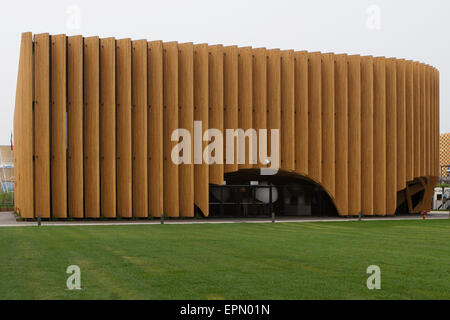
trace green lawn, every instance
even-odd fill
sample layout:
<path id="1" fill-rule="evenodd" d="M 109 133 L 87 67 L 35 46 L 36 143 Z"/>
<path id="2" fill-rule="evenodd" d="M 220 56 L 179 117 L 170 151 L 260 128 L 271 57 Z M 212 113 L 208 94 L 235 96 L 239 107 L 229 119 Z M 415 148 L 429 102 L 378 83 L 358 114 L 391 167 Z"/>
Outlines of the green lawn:
<path id="1" fill-rule="evenodd" d="M 158 225 L 67 227 L 0 227 L 0 299 L 450 299 L 450 220 L 333 222 L 311 223 Z M 72 291 L 66 289 L 66 267 L 74 264 L 80 266 L 82 290 Z M 368 290 L 366 286 L 366 268 L 373 263 L 381 268 L 381 290 Z"/>
<path id="2" fill-rule="evenodd" d="M 12 209 L 14 208 L 14 204 L 13 193 L 0 192 L 0 209 Z"/>

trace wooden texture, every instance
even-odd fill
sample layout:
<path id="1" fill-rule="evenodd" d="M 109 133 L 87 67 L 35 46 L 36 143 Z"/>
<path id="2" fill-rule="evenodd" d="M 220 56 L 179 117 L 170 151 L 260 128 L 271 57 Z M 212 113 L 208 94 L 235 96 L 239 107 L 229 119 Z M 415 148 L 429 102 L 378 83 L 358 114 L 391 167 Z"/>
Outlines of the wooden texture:
<path id="1" fill-rule="evenodd" d="M 295 92 L 294 90 L 295 98 L 295 172 L 302 175 L 308 175 L 308 96 L 308 55 L 306 51 L 294 52 L 294 74 Z"/>
<path id="2" fill-rule="evenodd" d="M 436 121 L 437 123 L 436 134 L 435 136 L 437 140 L 436 144 L 437 146 L 437 161 L 438 169 L 436 176 L 440 176 L 439 157 L 439 143 L 440 123 L 440 75 L 439 71 L 437 71 L 436 78 L 436 88 L 437 106 L 436 104 L 437 117 Z"/>
<path id="3" fill-rule="evenodd" d="M 51 37 L 51 166 L 52 216 L 55 218 L 67 218 L 67 153 L 66 149 L 67 145 L 66 136 L 67 138 L 66 101 L 67 94 L 66 91 L 67 86 L 66 79 L 66 37 L 63 33 L 62 35 L 56 35 Z"/>
<path id="4" fill-rule="evenodd" d="M 425 153 L 426 161 L 425 172 L 425 176 L 431 175 L 431 138 L 430 133 L 431 125 L 430 121 L 431 117 L 431 112 L 430 108 L 431 100 L 431 85 L 430 68 L 427 64 L 425 67 L 425 108 L 424 112 L 425 118 Z"/>
<path id="5" fill-rule="evenodd" d="M 330 53 L 326 54 L 322 54 L 321 61 L 322 59 L 322 177 L 321 181 L 326 191 L 330 192 L 330 195 L 334 195 L 335 189 L 335 84 L 334 80 L 335 75 L 334 68 L 334 54 Z"/>
<path id="6" fill-rule="evenodd" d="M 147 40 L 138 40 L 132 42 L 132 128 L 132 153 L 133 159 L 132 163 L 133 185 L 132 184 L 133 217 L 142 218 L 148 217 L 149 206 L 148 199 L 148 148 L 147 150 L 148 141 L 147 106 L 148 102 L 147 100 L 148 96 L 147 91 L 148 87 L 147 82 L 148 59 L 147 54 Z"/>
<path id="7" fill-rule="evenodd" d="M 253 94 L 252 81 L 252 48 L 250 47 L 238 48 L 238 123 L 238 127 L 246 132 L 249 129 L 253 129 L 252 122 Z M 245 159 L 244 163 L 239 163 L 239 169 L 247 169 L 253 167 L 253 163 L 250 158 L 250 152 L 256 142 L 253 139 L 245 137 L 245 153 L 243 159 Z M 210 115 L 210 121 L 209 128 L 215 128 L 211 122 L 211 112 Z M 242 157 L 239 153 L 242 152 L 238 147 L 238 157 Z M 210 171 L 210 182 L 213 181 L 211 174 L 211 168 Z M 211 95 L 211 88 L 210 93 Z"/>
<path id="8" fill-rule="evenodd" d="M 374 135 L 374 76 L 373 57 L 369 56 L 361 57 L 361 212 L 365 215 L 373 215 L 374 211 Z"/>
<path id="9" fill-rule="evenodd" d="M 420 94 L 419 116 L 420 148 L 420 176 L 426 176 L 426 153 L 425 155 L 426 150 L 425 141 L 426 143 L 425 134 L 425 103 L 426 99 L 425 94 L 425 66 L 422 62 L 419 65 L 419 72 Z"/>
<path id="10" fill-rule="evenodd" d="M 116 93 L 117 101 L 117 144 L 116 142 L 117 154 L 117 213 L 119 217 L 132 218 L 132 124 L 132 79 L 131 39 L 122 39 L 116 41 L 116 63 L 117 89 Z"/>
<path id="11" fill-rule="evenodd" d="M 280 49 L 272 49 L 266 51 L 267 57 L 267 119 L 268 139 L 268 153 L 272 157 L 274 152 L 280 155 L 280 150 L 281 138 L 279 138 L 277 146 L 273 146 L 271 142 L 272 140 L 271 130 L 280 130 L 281 120 L 281 68 Z"/>
<path id="12" fill-rule="evenodd" d="M 281 169 L 287 171 L 295 171 L 295 91 L 294 54 L 293 50 L 287 50 L 285 51 L 281 51 L 281 130 L 280 134 L 281 140 Z"/>
<path id="13" fill-rule="evenodd" d="M 430 147 L 430 170 L 429 175 L 433 177 L 435 170 L 435 149 L 434 132 L 435 128 L 434 101 L 434 69 L 431 65 L 429 71 L 430 75 L 430 101 L 429 112 L 430 120 L 429 118 L 430 128 L 430 135 L 429 139 Z"/>
<path id="14" fill-rule="evenodd" d="M 412 181 L 414 176 L 414 165 L 415 161 L 414 142 L 414 94 L 413 71 L 413 63 L 411 60 L 407 60 L 405 68 L 405 98 L 406 134 L 405 140 L 406 146 L 406 157 L 405 161 L 406 173 L 406 181 Z"/>
<path id="15" fill-rule="evenodd" d="M 435 68 L 432 68 L 431 73 L 431 80 L 432 84 L 431 87 L 431 134 L 430 132 L 431 138 L 431 158 L 432 163 L 431 168 L 431 175 L 435 177 L 437 169 L 437 165 L 438 159 L 437 161 L 436 140 L 436 85 L 436 78 L 435 76 L 436 72 Z"/>
<path id="16" fill-rule="evenodd" d="M 101 216 L 107 218 L 116 218 L 116 150 L 116 47 L 114 38 L 100 39 L 100 179 L 101 201 Z"/>
<path id="17" fill-rule="evenodd" d="M 153 41 L 147 43 L 148 51 L 147 57 L 148 59 L 147 67 L 148 75 L 147 85 L 148 99 L 148 112 L 147 116 L 148 132 L 148 173 L 149 209 L 151 217 L 160 217 L 163 213 L 163 46 L 161 41 Z"/>
<path id="18" fill-rule="evenodd" d="M 308 151 L 308 172 L 310 177 L 317 182 L 321 182 L 322 172 L 322 92 L 321 94 L 322 89 L 321 54 L 316 52 L 308 54 L 308 106 L 309 110 L 308 115 L 308 124 L 309 122 L 308 131 L 309 142 Z"/>
<path id="19" fill-rule="evenodd" d="M 397 126 L 397 166 L 396 170 L 397 174 L 397 184 L 396 191 L 406 188 L 407 161 L 406 160 L 407 151 L 406 142 L 406 124 L 407 120 L 406 111 L 406 64 L 405 60 L 394 60 L 396 64 L 396 90 Z"/>
<path id="20" fill-rule="evenodd" d="M 374 98 L 373 125 L 373 161 L 374 207 L 374 215 L 386 215 L 386 158 L 386 95 L 386 60 L 382 57 L 374 58 L 373 69 Z"/>
<path id="21" fill-rule="evenodd" d="M 224 80 L 224 134 L 226 134 L 226 129 L 234 130 L 238 129 L 238 51 L 237 46 L 229 46 L 223 48 L 224 50 L 223 66 Z M 238 171 L 237 152 L 237 145 L 235 141 L 232 148 L 230 140 L 230 150 L 228 150 L 228 146 L 229 142 L 224 138 L 224 150 L 229 152 L 233 151 L 233 156 L 230 156 L 229 160 L 225 162 L 224 169 L 224 173 Z M 266 115 L 266 110 L 263 111 Z"/>
<path id="22" fill-rule="evenodd" d="M 435 68 L 432 68 L 431 73 L 431 80 L 432 84 L 431 89 L 431 133 L 430 131 L 431 139 L 431 147 L 432 151 L 431 152 L 432 156 L 431 160 L 432 162 L 431 171 L 431 175 L 434 176 L 436 175 L 437 163 L 437 159 L 436 154 L 437 156 L 436 147 L 436 94 L 435 96 L 436 90 L 436 83 L 435 72 L 436 72 Z"/>
<path id="23" fill-rule="evenodd" d="M 223 131 L 223 45 L 208 46 L 209 59 L 208 74 L 209 81 L 208 85 L 209 91 L 208 97 L 209 103 L 209 120 L 208 124 L 210 129 L 216 129 L 222 133 Z M 222 139 L 221 141 L 215 139 L 211 141 L 217 144 L 213 156 L 217 159 L 209 167 L 209 183 L 219 185 L 223 184 L 224 178 L 223 162 L 224 156 Z"/>
<path id="24" fill-rule="evenodd" d="M 361 116 L 362 100 L 362 95 L 361 91 L 362 87 L 361 66 L 361 57 L 358 55 L 348 56 L 348 215 L 356 215 L 361 211 L 362 187 L 361 183 L 362 175 L 362 170 L 361 166 L 362 162 L 362 120 Z"/>
<path id="25" fill-rule="evenodd" d="M 192 42 L 178 45 L 179 50 L 178 69 L 179 75 L 178 79 L 179 85 L 179 127 L 188 131 L 191 138 L 191 143 L 185 146 L 190 150 L 183 150 L 183 155 L 187 152 L 189 152 L 188 162 L 180 164 L 179 169 L 179 182 L 180 186 L 179 191 L 180 215 L 184 217 L 194 217 L 194 178 L 193 149 L 192 139 L 194 131 L 194 61 L 193 59 L 194 51 Z"/>
<path id="26" fill-rule="evenodd" d="M 349 191 L 349 173 L 348 169 L 349 157 L 349 135 L 348 137 L 349 129 L 348 91 L 349 81 L 348 72 L 349 68 L 347 55 L 336 55 L 335 58 L 335 161 L 335 187 L 336 185 L 335 194 L 336 204 L 340 213 L 349 212 L 348 202 L 349 198 L 348 189 Z"/>
<path id="27" fill-rule="evenodd" d="M 257 132 L 258 141 L 253 141 L 258 148 L 258 155 L 257 162 L 254 166 L 255 168 L 264 167 L 265 163 L 260 161 L 262 160 L 259 155 L 261 150 L 260 148 L 261 138 L 259 130 L 267 128 L 267 66 L 266 49 L 264 48 L 252 49 L 253 59 L 252 79 L 253 87 L 252 85 L 253 94 L 252 99 L 253 103 L 252 116 L 252 126 Z"/>
<path id="28" fill-rule="evenodd" d="M 48 34 L 39 34 L 35 36 L 34 57 L 34 135 L 35 181 L 35 216 L 43 218 L 51 218 L 50 158 L 50 38 Z"/>
<path id="29" fill-rule="evenodd" d="M 179 173 L 178 166 L 172 161 L 171 156 L 172 149 L 176 146 L 177 142 L 171 141 L 172 132 L 178 128 L 178 44 L 174 42 L 163 43 L 163 83 L 164 87 L 163 94 L 164 107 L 163 108 L 163 144 L 164 166 L 164 214 L 170 217 L 179 217 Z"/>
<path id="30" fill-rule="evenodd" d="M 34 135 L 33 128 L 33 74 L 35 74 L 33 68 L 33 43 L 32 34 L 28 32 L 21 35 L 20 52 L 15 102 L 13 135 L 14 137 L 14 157 L 15 185 L 14 204 L 15 210 L 22 218 L 29 219 L 34 217 L 34 203 L 33 146 L 33 139 Z"/>
<path id="31" fill-rule="evenodd" d="M 209 127 L 208 122 L 209 119 L 208 114 L 208 49 L 207 45 L 202 44 L 194 46 L 194 120 L 199 122 L 202 126 L 196 134 L 200 143 L 196 143 L 194 151 L 194 190 L 195 188 L 194 200 L 196 205 L 205 216 L 209 216 L 209 166 L 203 160 L 203 151 L 207 144 L 202 139 L 205 130 Z"/>
<path id="32" fill-rule="evenodd" d="M 437 114 L 437 140 L 439 140 L 440 126 L 440 121 L 439 123 L 440 116 L 439 118 L 440 112 L 440 74 L 438 70 L 436 75 L 437 79 L 437 93 L 436 91 L 437 99 L 437 108 L 436 106 Z M 439 141 L 437 141 L 438 158 L 439 160 Z M 438 168 L 439 172 L 438 172 L 437 176 L 439 176 L 440 170 L 440 168 Z"/>
<path id="33" fill-rule="evenodd" d="M 414 115 L 413 120 L 414 146 L 413 144 L 414 156 L 414 177 L 418 177 L 421 175 L 420 170 L 421 163 L 420 148 L 421 143 L 420 134 L 420 96 L 421 94 L 420 89 L 420 80 L 419 65 L 416 61 L 413 64 L 413 111 Z"/>
<path id="34" fill-rule="evenodd" d="M 68 118 L 68 204 L 69 216 L 72 218 L 83 218 L 84 214 L 84 186 L 83 133 L 83 39 L 80 35 L 68 37 L 67 56 L 67 80 L 68 84 L 67 88 L 68 112 L 67 114 Z"/>
<path id="35" fill-rule="evenodd" d="M 386 129 L 386 157 L 385 161 L 386 165 L 386 180 L 385 184 L 386 196 L 386 214 L 391 215 L 395 214 L 396 209 L 397 191 L 397 81 L 397 66 L 395 58 L 390 58 L 385 60 L 386 66 L 386 90 L 386 105 L 385 109 Z"/>
<path id="36" fill-rule="evenodd" d="M 100 165 L 99 160 L 100 156 L 99 139 L 99 92 L 100 94 L 99 81 L 100 77 L 99 64 L 100 59 L 99 54 L 99 37 L 90 37 L 84 39 L 84 70 L 83 74 L 84 78 L 84 163 L 85 207 L 85 218 L 100 218 Z"/>
<path id="37" fill-rule="evenodd" d="M 268 166 L 266 157 L 279 156 L 280 175 L 309 180 L 326 191 L 341 216 L 356 215 L 393 215 L 407 205 L 410 212 L 430 209 L 434 185 L 439 177 L 439 71 L 427 64 L 401 59 L 315 52 L 200 44 L 138 40 L 91 37 L 39 34 L 22 33 L 14 117 L 15 210 L 24 218 L 117 218 L 140 218 L 168 216 L 193 218 L 196 214 L 209 215 L 209 185 L 223 185 L 226 175 L 244 169 L 260 169 Z M 272 142 L 270 130 L 279 130 L 279 140 Z M 425 195 L 412 201 L 411 196 L 422 190 Z M 207 128 L 215 130 L 209 137 L 206 133 Z M 267 138 L 260 134 L 268 128 Z M 234 130 L 228 138 L 227 129 Z M 245 140 L 240 146 L 238 137 Z"/>

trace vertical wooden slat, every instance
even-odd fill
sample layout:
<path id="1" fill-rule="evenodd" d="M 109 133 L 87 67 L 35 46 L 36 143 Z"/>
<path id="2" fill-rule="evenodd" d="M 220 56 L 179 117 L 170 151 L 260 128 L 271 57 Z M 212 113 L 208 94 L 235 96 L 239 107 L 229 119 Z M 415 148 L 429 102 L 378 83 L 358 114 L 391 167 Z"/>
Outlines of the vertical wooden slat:
<path id="1" fill-rule="evenodd" d="M 252 47 L 245 47 L 243 48 L 238 48 L 238 82 L 239 86 L 238 89 L 238 122 L 239 128 L 244 130 L 244 132 L 252 128 L 252 110 L 253 106 L 252 95 L 253 90 L 252 87 Z M 246 137 L 245 144 L 245 164 L 239 164 L 239 169 L 244 169 L 251 168 L 254 166 L 250 162 L 250 149 L 251 151 L 255 142 L 254 140 L 252 145 L 251 140 Z M 211 112 L 210 115 L 210 127 L 213 127 L 211 120 Z M 210 181 L 212 181 L 211 170 L 210 171 Z"/>
<path id="2" fill-rule="evenodd" d="M 348 170 L 349 152 L 348 154 L 349 142 L 348 132 L 349 126 L 348 93 L 348 88 L 349 80 L 348 76 L 349 62 L 346 54 L 341 54 L 335 56 L 335 127 L 335 157 L 336 161 L 335 176 L 335 183 L 336 189 L 335 194 L 336 204 L 340 214 L 345 215 L 349 214 L 349 208 L 348 203 L 349 197 Z M 352 158 L 355 155 L 351 154 Z"/>
<path id="3" fill-rule="evenodd" d="M 439 170 L 439 134 L 437 130 L 438 125 L 437 104 L 438 103 L 437 98 L 438 100 L 437 93 L 437 69 L 433 67 L 433 89 L 432 93 L 433 97 L 433 115 L 434 125 L 433 130 L 434 142 L 433 147 L 434 145 L 434 153 L 433 151 L 434 158 L 433 175 L 439 177 L 441 176 L 439 174 L 438 176 Z"/>
<path id="4" fill-rule="evenodd" d="M 333 197 L 335 193 L 335 113 L 334 62 L 334 54 L 330 53 L 322 54 L 322 179 L 323 185 L 330 194 Z"/>
<path id="5" fill-rule="evenodd" d="M 194 119 L 202 124 L 202 130 L 197 133 L 198 137 L 198 143 L 195 145 L 198 150 L 194 150 L 195 165 L 194 166 L 194 190 L 195 188 L 194 201 L 205 217 L 209 215 L 209 165 L 203 161 L 203 151 L 207 144 L 202 138 L 205 130 L 207 130 L 209 126 L 208 121 L 208 68 L 208 48 L 206 44 L 194 45 Z"/>
<path id="6" fill-rule="evenodd" d="M 163 43 L 163 65 L 164 101 L 163 118 L 164 128 L 163 143 L 164 165 L 164 213 L 169 217 L 179 217 L 179 173 L 178 166 L 171 160 L 171 153 L 177 142 L 171 142 L 171 136 L 173 131 L 178 128 L 178 44 L 174 42 Z"/>
<path id="7" fill-rule="evenodd" d="M 438 136 L 436 134 L 436 94 L 435 96 L 436 88 L 436 79 L 435 75 L 436 73 L 436 69 L 432 68 L 431 76 L 432 78 L 431 99 L 432 99 L 431 103 L 431 107 L 432 113 L 431 112 L 432 120 L 432 128 L 431 132 L 432 140 L 432 176 L 436 176 L 437 167 L 436 164 L 436 140 Z"/>
<path id="8" fill-rule="evenodd" d="M 361 194 L 362 190 L 361 179 L 361 168 L 362 159 L 361 155 L 362 141 L 361 129 L 362 131 L 361 102 L 361 90 L 362 86 L 361 69 L 361 57 L 357 55 L 348 56 L 348 215 L 357 215 L 361 210 Z"/>
<path id="9" fill-rule="evenodd" d="M 100 156 L 99 143 L 99 81 L 100 77 L 99 72 L 99 37 L 90 37 L 84 39 L 84 81 L 83 79 L 84 87 L 84 166 L 85 200 L 85 218 L 96 218 L 100 217 L 100 165 L 99 160 Z"/>
<path id="10" fill-rule="evenodd" d="M 66 148 L 67 144 L 66 139 L 66 83 L 66 37 L 63 33 L 62 35 L 56 35 L 51 37 L 51 131 L 51 168 L 52 208 L 52 215 L 56 218 L 67 218 L 67 171 Z"/>
<path id="11" fill-rule="evenodd" d="M 295 77 L 294 70 L 294 54 L 293 50 L 288 50 L 284 51 L 281 51 L 281 133 L 280 131 L 281 139 L 281 168 L 287 171 L 295 171 L 295 92 L 295 86 L 294 81 Z"/>
<path id="12" fill-rule="evenodd" d="M 374 134 L 374 58 L 370 56 L 361 57 L 361 210 L 364 215 L 374 215 Z"/>
<path id="13" fill-rule="evenodd" d="M 272 146 L 271 130 L 280 130 L 281 118 L 281 70 L 280 49 L 272 49 L 266 51 L 267 57 L 267 113 L 268 145 L 268 153 L 272 158 L 275 152 L 277 154 L 280 159 L 280 140 L 277 146 Z"/>
<path id="14" fill-rule="evenodd" d="M 414 153 L 414 178 L 419 177 L 420 175 L 421 160 L 420 153 L 421 144 L 420 131 L 420 97 L 421 93 L 420 86 L 420 81 L 419 62 L 413 62 L 413 94 L 414 92 L 413 101 L 413 106 L 414 120 L 413 118 L 414 128 L 413 132 L 414 134 L 414 147 L 413 145 Z"/>
<path id="15" fill-rule="evenodd" d="M 308 155 L 308 168 L 309 176 L 317 182 L 320 182 L 322 177 L 322 91 L 321 52 L 308 53 L 308 106 L 309 110 L 308 115 L 309 122 L 308 133 L 309 140 Z"/>
<path id="16" fill-rule="evenodd" d="M 433 176 L 434 155 L 433 140 L 433 92 L 433 67 L 429 65 L 429 94 L 428 119 L 429 126 L 428 130 L 429 151 L 429 165 L 428 170 L 429 170 L 428 174 L 429 176 Z"/>
<path id="17" fill-rule="evenodd" d="M 425 176 L 431 176 L 431 146 L 430 123 L 430 119 L 431 113 L 430 108 L 431 86 L 430 69 L 430 65 L 425 65 L 425 112 L 424 110 L 425 118 L 425 153 L 426 161 L 425 172 Z"/>
<path id="18" fill-rule="evenodd" d="M 253 58 L 252 80 L 253 84 L 252 87 L 253 93 L 252 102 L 253 100 L 252 123 L 252 127 L 257 131 L 258 141 L 254 141 L 255 145 L 260 140 L 259 130 L 267 128 L 267 68 L 266 48 L 258 48 L 252 50 Z M 259 161 L 253 167 L 263 167 L 266 165 L 260 163 L 258 154 L 256 161 Z M 259 144 L 258 149 L 259 151 Z"/>
<path id="19" fill-rule="evenodd" d="M 116 56 L 117 96 L 117 190 L 117 212 L 118 216 L 128 218 L 132 217 L 132 129 L 132 101 L 131 84 L 132 80 L 131 69 L 131 39 L 122 39 L 116 41 Z"/>
<path id="20" fill-rule="evenodd" d="M 189 132 L 192 139 L 194 131 L 194 78 L 193 43 L 186 43 L 178 45 L 179 51 L 179 58 L 178 62 L 179 74 L 179 127 L 185 129 Z M 193 147 L 192 141 L 191 139 L 191 144 L 187 146 L 190 148 L 190 154 L 189 163 L 184 163 L 179 166 L 179 182 L 180 190 L 179 194 L 180 208 L 180 215 L 184 217 L 194 217 L 194 182 Z"/>
<path id="21" fill-rule="evenodd" d="M 436 95 L 437 103 L 436 107 L 437 115 L 437 125 L 436 123 L 437 129 L 436 127 L 437 133 L 437 143 L 436 141 L 437 147 L 437 167 L 438 165 L 437 172 L 438 170 L 437 175 L 439 178 L 440 174 L 440 165 L 439 161 L 440 147 L 439 141 L 440 129 L 440 73 L 437 69 L 436 74 Z"/>
<path id="22" fill-rule="evenodd" d="M 149 200 L 149 209 L 152 217 L 160 217 L 163 212 L 163 46 L 161 41 L 148 42 L 148 79 L 147 83 L 148 87 L 148 154 L 148 178 Z"/>
<path id="23" fill-rule="evenodd" d="M 72 36 L 68 38 L 67 56 L 68 82 L 67 93 L 68 99 L 68 197 L 69 215 L 73 218 L 83 218 L 84 210 L 84 172 L 83 149 L 83 40 L 81 36 Z"/>
<path id="24" fill-rule="evenodd" d="M 50 38 L 48 34 L 37 34 L 34 41 L 35 46 L 34 55 L 34 92 L 35 96 L 34 121 L 34 132 L 35 174 L 35 217 L 50 218 L 51 214 L 50 191 L 50 96 Z"/>
<path id="25" fill-rule="evenodd" d="M 435 149 L 434 147 L 435 163 L 435 168 L 434 175 L 438 177 L 440 177 L 439 172 L 439 134 L 438 127 L 439 123 L 438 112 L 438 98 L 439 100 L 437 93 L 438 87 L 437 89 L 438 83 L 437 74 L 438 72 L 436 68 L 434 68 L 434 88 L 433 92 L 434 98 L 434 121 L 435 119 L 434 128 L 434 133 L 435 137 L 434 141 Z"/>
<path id="26" fill-rule="evenodd" d="M 101 201 L 101 213 L 102 217 L 111 218 L 116 218 L 116 69 L 116 47 L 114 38 L 100 39 L 100 134 L 100 179 Z"/>
<path id="27" fill-rule="evenodd" d="M 437 79 L 437 93 L 436 91 L 437 99 L 437 134 L 439 138 L 440 130 L 440 73 L 438 70 L 436 75 Z M 438 171 L 438 175 L 437 175 L 439 178 L 440 174 L 439 158 L 440 150 L 439 139 L 437 139 L 437 145 Z"/>
<path id="28" fill-rule="evenodd" d="M 224 136 L 226 133 L 226 129 L 231 129 L 235 130 L 238 129 L 238 51 L 237 46 L 224 47 L 224 58 L 223 62 L 224 74 Z M 237 146 L 235 141 L 234 146 L 234 155 L 232 163 L 225 163 L 224 168 L 224 173 L 238 171 L 237 154 Z M 224 150 L 228 150 L 227 142 L 224 137 Z M 263 111 L 266 115 L 266 110 Z"/>
<path id="29" fill-rule="evenodd" d="M 406 64 L 405 60 L 396 60 L 396 66 L 397 70 L 396 73 L 396 81 L 397 113 L 397 190 L 401 190 L 406 188 L 406 172 L 407 167 L 406 162 L 407 157 L 406 154 L 407 149 L 406 144 L 406 118 L 407 120 L 406 111 Z"/>
<path id="30" fill-rule="evenodd" d="M 386 215 L 386 141 L 386 60 L 382 57 L 378 57 L 374 59 L 374 108 L 373 119 L 374 125 L 373 129 L 374 149 L 373 157 L 374 159 L 374 174 L 373 178 L 374 188 L 374 215 Z"/>
<path id="31" fill-rule="evenodd" d="M 414 133 L 415 129 L 414 124 L 414 95 L 413 72 L 413 62 L 409 60 L 406 61 L 405 72 L 406 73 L 405 78 L 405 97 L 406 133 L 406 171 L 406 181 L 412 181 L 414 176 L 414 164 L 415 160 L 414 151 Z"/>
<path id="32" fill-rule="evenodd" d="M 308 55 L 306 51 L 294 52 L 295 72 L 295 119 L 295 171 L 300 174 L 304 175 L 308 175 Z"/>
<path id="33" fill-rule="evenodd" d="M 209 128 L 216 129 L 223 132 L 223 45 L 208 46 L 209 54 Z M 209 171 L 209 182 L 212 184 L 216 184 L 221 185 L 224 180 L 223 157 L 223 145 L 221 150 L 216 149 L 215 153 L 221 151 L 222 156 L 216 160 L 221 162 L 219 163 L 210 164 Z M 215 154 L 213 155 L 217 157 L 219 155 Z"/>
<path id="34" fill-rule="evenodd" d="M 425 142 L 426 144 L 425 133 L 425 103 L 426 99 L 425 94 L 425 78 L 426 80 L 425 71 L 425 66 L 422 62 L 419 65 L 420 89 L 420 105 L 419 114 L 420 136 L 420 176 L 425 176 L 426 172 L 425 168 L 426 168 L 426 149 Z"/>
<path id="35" fill-rule="evenodd" d="M 430 175 L 434 177 L 435 167 L 435 143 L 434 145 L 435 130 L 434 101 L 434 69 L 431 65 L 430 68 L 430 105 L 429 109 L 430 115 Z"/>
<path id="36" fill-rule="evenodd" d="M 432 105 L 433 111 L 433 133 L 432 131 L 433 139 L 433 175 L 435 176 L 439 176 L 437 175 L 438 169 L 438 143 L 439 135 L 437 131 L 437 103 L 436 88 L 437 84 L 436 77 L 436 70 L 437 69 L 433 68 L 433 85 L 432 90 L 433 102 L 432 100 L 433 107 Z"/>
<path id="37" fill-rule="evenodd" d="M 429 109 L 430 115 L 430 176 L 434 176 L 435 168 L 435 161 L 434 154 L 435 156 L 434 141 L 435 131 L 434 125 L 435 121 L 434 110 L 434 70 L 433 66 L 430 66 L 430 71 L 429 69 L 430 77 L 430 105 Z"/>
<path id="38" fill-rule="evenodd" d="M 14 150 L 15 190 L 14 203 L 15 209 L 20 216 L 27 219 L 34 217 L 34 210 L 33 151 L 33 140 L 34 136 L 33 127 L 33 49 L 33 44 L 32 33 L 28 32 L 21 35 L 20 53 L 17 82 L 14 116 Z"/>
<path id="39" fill-rule="evenodd" d="M 132 42 L 132 101 L 133 105 L 132 112 L 132 143 L 133 165 L 132 169 L 133 175 L 133 216 L 141 218 L 148 217 L 148 169 L 147 165 L 148 157 L 147 140 L 148 136 L 147 129 L 147 113 L 148 109 L 147 92 L 148 87 L 147 82 L 148 59 L 147 54 L 147 40 L 138 40 Z"/>
<path id="40" fill-rule="evenodd" d="M 386 94 L 386 105 L 385 109 L 386 125 L 386 167 L 386 184 L 385 188 L 386 196 L 386 214 L 391 215 L 395 214 L 396 209 L 397 189 L 397 88 L 396 59 L 390 58 L 385 60 L 386 66 Z"/>

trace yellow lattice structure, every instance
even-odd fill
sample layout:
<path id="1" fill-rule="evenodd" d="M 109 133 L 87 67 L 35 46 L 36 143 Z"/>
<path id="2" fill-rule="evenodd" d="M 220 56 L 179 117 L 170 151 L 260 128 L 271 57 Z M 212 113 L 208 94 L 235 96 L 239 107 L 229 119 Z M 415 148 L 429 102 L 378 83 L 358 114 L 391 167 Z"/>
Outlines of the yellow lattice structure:
<path id="1" fill-rule="evenodd" d="M 439 162 L 441 169 L 441 176 L 445 177 L 450 176 L 448 173 L 447 175 L 446 167 L 442 167 L 445 166 L 450 165 L 450 133 L 443 133 L 445 134 L 440 134 L 439 153 Z"/>

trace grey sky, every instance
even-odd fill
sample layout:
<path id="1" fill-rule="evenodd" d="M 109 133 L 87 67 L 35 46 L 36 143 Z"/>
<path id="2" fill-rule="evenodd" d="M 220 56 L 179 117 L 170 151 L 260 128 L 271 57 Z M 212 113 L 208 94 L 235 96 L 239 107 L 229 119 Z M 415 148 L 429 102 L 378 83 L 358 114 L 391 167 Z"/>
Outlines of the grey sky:
<path id="1" fill-rule="evenodd" d="M 450 132 L 450 123 L 444 120 L 450 116 L 446 106 L 450 98 L 450 93 L 445 89 L 450 81 L 449 76 L 450 66 L 448 33 L 450 29 L 450 2 L 446 0 L 406 0 L 386 1 L 346 0 L 336 1 L 316 0 L 312 1 L 264 0 L 255 1 L 237 0 L 216 1 L 210 0 L 160 1 L 65 0 L 59 1 L 10 1 L 3 3 L 3 8 L 0 12 L 0 35 L 2 40 L 0 66 L 1 73 L 0 110 L 0 144 L 8 144 L 12 128 L 20 39 L 21 32 L 28 31 L 36 33 L 97 35 L 101 37 L 108 37 L 188 42 L 232 45 L 316 51 L 393 57 L 417 60 L 439 68 L 441 93 L 440 132 Z M 376 5 L 380 10 L 380 29 L 369 28 L 366 21 L 374 16 L 366 11 L 370 5 Z M 80 9 L 79 21 L 76 18 L 76 8 Z M 72 29 L 78 22 L 80 29 Z"/>

